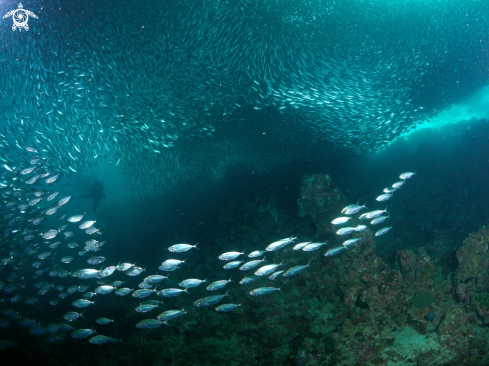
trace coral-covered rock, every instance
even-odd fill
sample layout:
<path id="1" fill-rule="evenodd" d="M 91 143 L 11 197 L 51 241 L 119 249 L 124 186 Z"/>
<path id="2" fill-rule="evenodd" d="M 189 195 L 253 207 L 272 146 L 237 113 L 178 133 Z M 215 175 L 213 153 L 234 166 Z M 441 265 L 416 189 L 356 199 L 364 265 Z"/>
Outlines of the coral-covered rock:
<path id="1" fill-rule="evenodd" d="M 334 185 L 329 175 L 321 173 L 317 173 L 312 175 L 304 175 L 301 182 L 301 189 L 300 196 L 298 200 L 299 212 L 299 217 L 310 216 L 317 221 L 318 216 L 331 210 L 331 208 L 341 202 L 346 202 L 346 199 L 342 192 L 336 187 Z"/>
<path id="2" fill-rule="evenodd" d="M 416 269 L 415 270 L 416 256 L 411 250 L 406 250 L 404 251 L 398 251 L 398 261 L 400 269 L 404 279 L 410 282 L 414 282 Z"/>
<path id="3" fill-rule="evenodd" d="M 466 314 L 464 312 L 463 308 L 459 306 L 454 306 L 446 312 L 444 317 L 438 328 L 438 332 L 440 335 L 447 334 L 453 334 L 457 332 L 460 332 L 467 322 Z"/>
<path id="4" fill-rule="evenodd" d="M 483 229 L 468 236 L 457 253 L 457 257 L 459 262 L 459 266 L 456 277 L 459 282 L 465 282 L 472 278 L 476 278 L 483 268 L 484 272 L 489 266 L 488 246 L 489 244 L 489 229 Z"/>
<path id="5" fill-rule="evenodd" d="M 489 293 L 485 293 L 481 294 L 477 294 L 474 299 L 477 314 L 482 320 L 485 325 L 489 325 Z"/>
<path id="6" fill-rule="evenodd" d="M 428 251 L 431 257 L 441 260 L 441 258 L 445 253 L 455 251 L 460 245 L 460 241 L 456 240 L 452 234 L 451 230 L 444 230 L 437 228 L 433 230 L 434 239 L 428 246 Z"/>
<path id="7" fill-rule="evenodd" d="M 419 248 L 417 256 L 412 250 L 398 251 L 398 262 L 400 266 L 402 275 L 405 280 L 412 283 L 413 289 L 418 292 L 431 292 L 434 288 L 434 280 L 440 270 L 438 266 L 431 259 L 423 248 Z"/>
<path id="8" fill-rule="evenodd" d="M 460 283 L 456 288 L 456 293 L 460 301 L 464 301 L 471 297 L 472 293 L 471 289 L 472 287 L 472 283 L 470 280 L 468 284 Z"/>
<path id="9" fill-rule="evenodd" d="M 480 292 L 485 292 L 489 291 L 489 274 L 486 272 L 489 265 L 488 249 L 489 245 L 489 229 L 482 229 L 477 232 L 470 234 L 465 240 L 460 248 L 457 252 L 457 258 L 459 263 L 455 278 L 456 292 L 460 301 L 465 301 L 470 298 L 473 293 Z"/>

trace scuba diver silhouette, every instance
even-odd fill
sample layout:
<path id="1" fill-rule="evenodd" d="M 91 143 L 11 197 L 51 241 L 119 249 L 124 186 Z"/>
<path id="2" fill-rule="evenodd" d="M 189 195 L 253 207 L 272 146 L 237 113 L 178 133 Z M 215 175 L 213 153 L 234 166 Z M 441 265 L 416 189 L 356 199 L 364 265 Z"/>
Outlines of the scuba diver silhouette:
<path id="1" fill-rule="evenodd" d="M 104 184 L 100 181 L 99 180 L 95 180 L 89 190 L 89 193 L 82 195 L 78 196 L 78 198 L 91 198 L 93 199 L 93 203 L 92 207 L 95 212 L 99 211 L 98 206 L 99 203 L 102 198 L 105 200 L 105 204 L 107 208 L 107 200 L 104 192 L 105 188 Z"/>

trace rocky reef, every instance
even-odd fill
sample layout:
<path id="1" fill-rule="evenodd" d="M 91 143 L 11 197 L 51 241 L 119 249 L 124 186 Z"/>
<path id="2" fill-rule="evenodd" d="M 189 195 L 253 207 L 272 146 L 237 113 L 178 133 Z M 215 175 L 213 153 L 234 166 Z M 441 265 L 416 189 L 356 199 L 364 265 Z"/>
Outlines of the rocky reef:
<path id="1" fill-rule="evenodd" d="M 172 326 L 137 332 L 133 326 L 136 315 L 118 304 L 118 311 L 126 312 L 125 345 L 108 346 L 108 351 L 85 344 L 73 350 L 80 357 L 68 359 L 71 365 L 135 365 L 139 364 L 164 365 L 341 365 L 345 366 L 398 365 L 489 365 L 487 350 L 489 322 L 489 258 L 488 253 L 489 229 L 483 228 L 471 234 L 454 250 L 456 244 L 450 238 L 450 232 L 439 229 L 429 246 L 409 249 L 400 248 L 398 235 L 376 238 L 369 229 L 352 235 L 360 239 L 355 246 L 332 257 L 324 257 L 324 250 L 307 253 L 287 248 L 266 254 L 268 263 L 279 263 L 284 260 L 288 268 L 311 261 L 311 267 L 296 277 L 277 279 L 273 285 L 268 279 L 260 279 L 250 287 L 232 284 L 232 301 L 246 306 L 224 314 L 209 309 L 203 310 L 179 300 L 174 305 L 177 309 L 186 306 L 187 316 L 172 322 Z M 207 259 L 181 275 L 207 272 L 213 267 L 213 277 L 228 278 L 231 272 L 216 268 L 210 261 L 229 248 L 255 250 L 284 237 L 297 236 L 299 241 L 329 239 L 329 249 L 341 243 L 332 233 L 331 219 L 338 216 L 342 207 L 350 203 L 326 173 L 303 176 L 298 201 L 299 215 L 293 214 L 280 199 L 272 197 L 262 198 L 243 204 L 230 203 L 219 215 L 217 233 L 212 244 L 201 249 Z M 36 357 L 49 359 L 49 355 L 63 351 L 60 344 L 47 345 L 33 354 L 29 348 L 14 349 L 8 354 L 32 360 Z M 270 285 L 280 287 L 281 291 L 266 297 L 252 297 L 246 294 L 250 289 Z M 236 270 L 232 274 L 235 282 L 245 275 Z M 195 289 L 205 296 L 205 289 Z"/>
<path id="2" fill-rule="evenodd" d="M 266 298 L 246 298 L 246 308 L 224 316 L 210 312 L 194 325 L 178 324 L 181 340 L 169 342 L 165 358 L 160 359 L 160 365 L 169 365 L 189 355 L 184 334 L 192 334 L 191 350 L 197 354 L 204 354 L 213 361 L 206 362 L 197 360 L 195 365 L 208 365 L 231 360 L 234 365 L 414 365 L 478 365 L 489 364 L 489 359 L 486 352 L 489 316 L 489 282 L 485 271 L 488 267 L 487 251 L 489 232 L 484 229 L 470 235 L 454 255 L 450 255 L 454 243 L 442 241 L 449 233 L 440 231 L 428 250 L 441 254 L 441 258 L 433 259 L 424 248 L 399 250 L 380 256 L 377 252 L 378 239 L 367 228 L 354 248 L 329 258 L 323 257 L 323 251 L 310 253 L 294 252 L 290 249 L 271 253 L 266 258 L 276 263 L 285 258 L 288 267 L 304 263 L 312 257 L 312 267 L 296 278 L 276 280 L 281 292 Z M 295 235 L 302 241 L 313 238 L 330 239 L 332 246 L 339 242 L 332 233 L 330 222 L 339 212 L 346 202 L 343 194 L 325 173 L 303 176 L 300 196 L 298 200 L 300 218 L 292 218 L 277 199 L 261 199 L 223 214 L 221 236 L 216 242 L 228 243 L 237 239 L 243 242 L 270 242 L 278 238 Z M 382 238 L 382 245 L 396 248 L 394 235 L 390 244 L 388 238 Z"/>
<path id="3" fill-rule="evenodd" d="M 300 195 L 297 201 L 299 209 L 299 217 L 304 217 L 308 216 L 313 219 L 317 227 L 316 236 L 322 236 L 331 234 L 332 230 L 331 221 L 335 216 L 347 202 L 346 198 L 339 188 L 334 185 L 332 179 L 328 174 L 320 173 L 309 175 L 304 175 L 301 180 L 301 184 Z"/>

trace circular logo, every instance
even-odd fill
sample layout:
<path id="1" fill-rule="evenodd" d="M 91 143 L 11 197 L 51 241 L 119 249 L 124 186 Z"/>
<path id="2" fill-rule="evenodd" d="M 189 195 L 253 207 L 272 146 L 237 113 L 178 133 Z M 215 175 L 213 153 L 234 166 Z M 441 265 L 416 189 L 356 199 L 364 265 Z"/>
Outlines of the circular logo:
<path id="1" fill-rule="evenodd" d="M 16 26 L 20 28 L 25 26 L 27 24 L 28 20 L 28 16 L 27 12 L 23 9 L 16 9 L 13 15 L 13 21 Z"/>

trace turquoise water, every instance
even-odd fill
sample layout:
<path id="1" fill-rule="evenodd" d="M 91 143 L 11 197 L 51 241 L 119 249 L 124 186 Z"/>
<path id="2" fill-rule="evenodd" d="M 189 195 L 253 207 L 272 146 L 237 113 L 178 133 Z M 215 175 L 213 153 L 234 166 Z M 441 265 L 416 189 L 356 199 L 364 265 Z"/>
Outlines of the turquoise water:
<path id="1" fill-rule="evenodd" d="M 481 1 L 181 1 L 173 2 L 93 1 L 2 3 L 0 26 L 0 195 L 0 348 L 6 363 L 69 365 L 488 365 L 485 349 L 489 289 L 487 283 L 488 166 L 487 128 L 488 4 Z M 198 245 L 180 253 L 167 250 L 174 244 Z M 251 277 L 259 268 L 275 264 L 265 276 Z M 265 258 L 249 271 L 239 270 L 244 263 Z M 208 291 L 210 283 L 229 280 L 220 290 Z M 310 242 L 318 244 L 303 251 L 295 245 Z M 282 239 L 283 246 L 274 251 L 268 246 Z M 227 252 L 236 252 L 228 261 L 217 258 Z M 167 297 L 170 288 L 186 291 Z M 70 311 L 83 315 L 70 322 Z M 179 285 L 190 278 L 196 287 Z M 180 311 L 172 320 L 165 311 Z M 235 269 L 222 267 L 236 260 Z M 184 261 L 178 267 L 167 260 Z"/>

